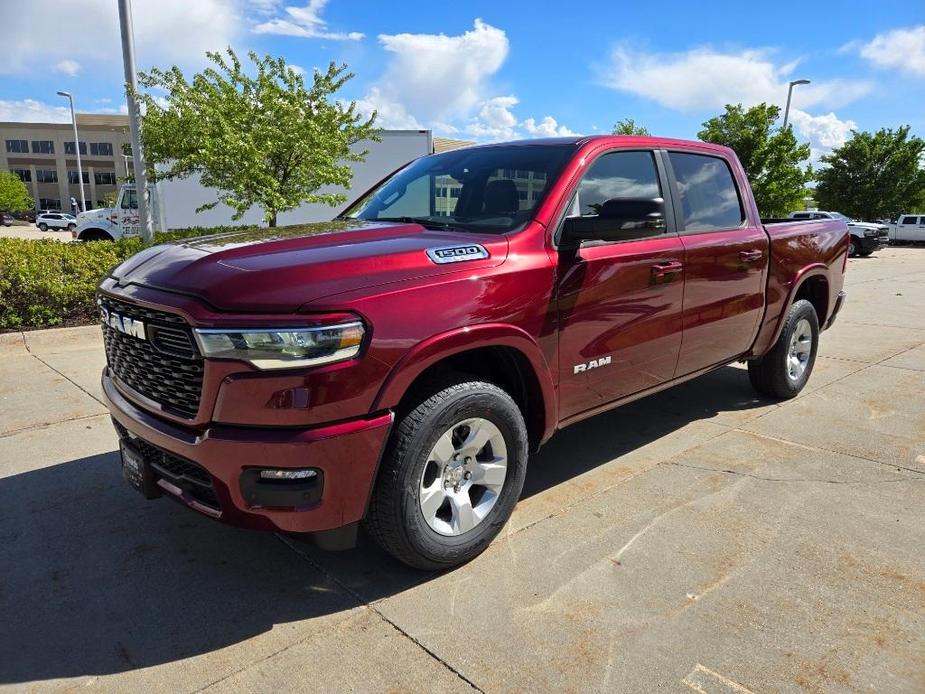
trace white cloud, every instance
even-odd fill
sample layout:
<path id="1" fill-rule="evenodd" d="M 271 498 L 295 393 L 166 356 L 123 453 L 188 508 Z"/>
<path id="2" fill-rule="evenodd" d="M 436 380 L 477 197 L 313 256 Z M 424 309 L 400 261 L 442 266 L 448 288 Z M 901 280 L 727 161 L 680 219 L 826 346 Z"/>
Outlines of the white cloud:
<path id="1" fill-rule="evenodd" d="M 860 55 L 879 67 L 896 69 L 920 77 L 925 77 L 925 24 L 909 28 L 897 29 L 876 35 L 870 42 L 859 46 Z"/>
<path id="2" fill-rule="evenodd" d="M 540 137 L 573 136 L 578 134 L 564 125 L 560 125 L 554 117 L 550 116 L 546 116 L 543 120 L 538 123 L 532 118 L 527 118 L 522 125 L 529 134 Z"/>
<path id="3" fill-rule="evenodd" d="M 790 121 L 793 125 L 796 132 L 809 141 L 811 150 L 810 159 L 814 167 L 819 166 L 819 161 L 822 156 L 843 145 L 851 136 L 851 131 L 857 129 L 857 123 L 851 120 L 841 120 L 833 112 L 815 117 L 799 109 L 790 109 Z"/>
<path id="4" fill-rule="evenodd" d="M 367 113 L 377 109 L 379 126 L 387 128 L 431 128 L 441 134 L 465 133 L 480 140 L 503 140 L 523 137 L 522 127 L 532 136 L 553 129 L 558 133 L 571 132 L 548 115 L 538 124 L 533 117 L 521 122 L 512 110 L 519 103 L 516 95 L 492 95 L 490 81 L 506 60 L 510 47 L 506 32 L 476 18 L 472 29 L 456 36 L 440 34 L 415 34 L 379 35 L 379 42 L 389 55 L 389 61 L 382 76 L 357 103 L 360 110 Z"/>
<path id="5" fill-rule="evenodd" d="M 609 64 L 598 69 L 600 80 L 607 87 L 637 94 L 679 111 L 693 111 L 722 108 L 727 104 L 741 103 L 747 107 L 764 101 L 782 106 L 786 99 L 788 83 L 797 65 L 796 61 L 776 66 L 767 51 L 751 50 L 729 53 L 722 53 L 709 48 L 699 48 L 679 53 L 646 53 L 623 44 L 614 47 Z M 828 80 L 794 88 L 794 104 L 805 108 L 818 104 L 836 107 L 857 99 L 871 90 L 869 83 L 849 80 Z"/>
<path id="6" fill-rule="evenodd" d="M 66 123 L 71 122 L 69 106 L 57 106 L 31 99 L 21 100 L 0 100 L 0 121 L 21 122 Z"/>
<path id="7" fill-rule="evenodd" d="M 76 76 L 81 68 L 80 64 L 76 61 L 69 59 L 63 59 L 53 66 L 54 70 L 70 76 Z"/>
<path id="8" fill-rule="evenodd" d="M 365 34 L 358 32 L 329 32 L 327 22 L 320 16 L 330 0 L 311 0 L 304 7 L 296 6 L 285 6 L 285 18 L 277 17 L 261 23 L 254 27 L 254 32 L 261 34 L 274 34 L 307 38 L 315 38 L 333 40 L 361 40 Z M 256 4 L 259 11 L 266 14 L 275 10 L 275 3 L 259 0 Z"/>
<path id="9" fill-rule="evenodd" d="M 85 72 L 106 70 L 106 77 L 121 80 L 120 38 L 117 6 L 112 0 L 30 0 L 24 3 L 0 2 L 0 26 L 4 26 L 4 56 L 0 63 L 0 73 L 39 76 L 48 65 L 62 65 L 66 60 L 80 65 Z M 242 17 L 248 8 L 243 0 L 160 0 L 154 5 L 136 3 L 133 19 L 139 70 L 156 66 L 165 67 L 175 63 L 185 66 L 199 66 L 205 62 L 205 51 L 221 49 L 236 42 L 246 29 Z M 35 28 L 46 25 L 51 17 L 67 17 L 67 33 L 74 40 L 56 41 L 36 41 Z"/>

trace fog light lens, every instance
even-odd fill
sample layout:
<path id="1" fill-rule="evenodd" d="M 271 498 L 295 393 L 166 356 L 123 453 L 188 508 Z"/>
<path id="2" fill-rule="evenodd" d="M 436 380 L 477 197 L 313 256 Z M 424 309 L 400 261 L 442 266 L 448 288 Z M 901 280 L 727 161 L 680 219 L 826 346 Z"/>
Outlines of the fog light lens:
<path id="1" fill-rule="evenodd" d="M 264 469 L 260 471 L 260 478 L 267 480 L 292 480 L 309 479 L 317 476 L 317 471 L 314 469 Z"/>

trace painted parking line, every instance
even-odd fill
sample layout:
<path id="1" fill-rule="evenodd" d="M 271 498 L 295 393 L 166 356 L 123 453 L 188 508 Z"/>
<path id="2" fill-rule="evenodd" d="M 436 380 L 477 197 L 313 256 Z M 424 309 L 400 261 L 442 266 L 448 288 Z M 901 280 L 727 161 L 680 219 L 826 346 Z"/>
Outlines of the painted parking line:
<path id="1" fill-rule="evenodd" d="M 749 690 L 741 685 L 698 663 L 694 669 L 681 681 L 692 689 L 702 694 L 730 693 L 734 692 L 738 694 L 754 694 Z"/>

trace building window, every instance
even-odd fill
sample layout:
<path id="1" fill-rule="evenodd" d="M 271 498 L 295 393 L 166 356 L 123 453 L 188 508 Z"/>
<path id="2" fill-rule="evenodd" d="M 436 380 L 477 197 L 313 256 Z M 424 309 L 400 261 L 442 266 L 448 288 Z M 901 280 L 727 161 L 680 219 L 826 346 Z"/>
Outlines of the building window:
<path id="1" fill-rule="evenodd" d="M 31 182 L 32 178 L 30 169 L 12 169 L 11 172 L 18 176 L 22 182 Z"/>
<path id="2" fill-rule="evenodd" d="M 74 141 L 64 142 L 65 155 L 66 154 L 74 155 L 75 153 Z M 87 154 L 87 146 L 86 142 L 81 141 L 79 144 L 79 152 L 82 156 Z"/>
<path id="3" fill-rule="evenodd" d="M 50 140 L 36 140 L 32 142 L 32 153 L 50 154 L 54 154 L 54 142 Z"/>
<path id="4" fill-rule="evenodd" d="M 74 170 L 68 170 L 68 184 L 77 184 L 81 181 L 78 176 L 78 171 Z M 89 174 L 86 170 L 82 172 L 83 183 L 89 183 Z"/>
<path id="5" fill-rule="evenodd" d="M 452 198 L 457 198 L 460 196 L 461 188 L 459 187 L 454 187 L 450 189 L 450 194 Z"/>
<path id="6" fill-rule="evenodd" d="M 28 153 L 28 142 L 25 140 L 21 140 L 15 139 L 11 140 L 7 139 L 6 142 L 6 151 L 10 153 Z"/>
<path id="7" fill-rule="evenodd" d="M 40 183 L 58 183 L 58 175 L 56 170 L 46 170 L 38 169 L 36 172 L 36 180 Z"/>
<path id="8" fill-rule="evenodd" d="M 90 142 L 90 154 L 96 156 L 113 156 L 113 147 L 111 143 L 101 142 L 94 143 Z"/>
<path id="9" fill-rule="evenodd" d="M 526 190 L 518 190 L 518 196 L 519 200 L 525 201 L 528 199 L 528 195 Z"/>
<path id="10" fill-rule="evenodd" d="M 40 198 L 40 209 L 49 209 L 60 210 L 61 206 L 60 199 L 56 199 Z"/>
<path id="11" fill-rule="evenodd" d="M 116 185 L 116 177 L 114 172 L 109 171 L 94 172 L 94 180 L 97 185 Z"/>

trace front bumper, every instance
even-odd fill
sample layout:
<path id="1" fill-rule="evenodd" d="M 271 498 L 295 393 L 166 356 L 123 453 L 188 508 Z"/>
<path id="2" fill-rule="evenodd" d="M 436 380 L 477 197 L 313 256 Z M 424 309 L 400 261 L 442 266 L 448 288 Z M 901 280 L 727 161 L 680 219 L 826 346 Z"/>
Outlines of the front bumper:
<path id="1" fill-rule="evenodd" d="M 867 236 L 859 237 L 855 237 L 858 252 L 866 254 L 879 250 L 885 246 L 887 242 L 886 240 L 878 236 Z"/>
<path id="2" fill-rule="evenodd" d="M 196 477 L 198 467 L 206 472 L 198 486 L 178 483 L 183 474 L 177 472 L 177 480 L 166 475 L 159 485 L 163 492 L 199 512 L 232 525 L 256 529 L 292 532 L 313 532 L 330 530 L 354 523 L 364 516 L 380 458 L 393 418 L 392 412 L 312 428 L 248 427 L 213 425 L 202 431 L 186 429 L 167 422 L 138 408 L 122 394 L 106 367 L 102 376 L 103 394 L 120 436 L 135 445 L 166 453 L 174 468 L 192 463 L 190 477 Z M 266 468 L 317 468 L 324 483 L 319 499 L 302 508 L 269 508 L 250 506 L 242 489 L 242 476 L 252 480 L 247 470 Z M 210 477 L 214 495 L 200 493 Z"/>

